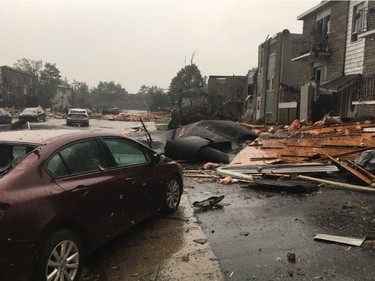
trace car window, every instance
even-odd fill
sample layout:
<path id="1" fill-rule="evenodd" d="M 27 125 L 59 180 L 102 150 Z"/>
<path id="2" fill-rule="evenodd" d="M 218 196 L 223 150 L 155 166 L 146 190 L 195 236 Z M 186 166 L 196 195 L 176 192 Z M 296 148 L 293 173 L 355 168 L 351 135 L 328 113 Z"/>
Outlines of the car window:
<path id="1" fill-rule="evenodd" d="M 60 154 L 56 154 L 48 161 L 47 165 L 47 169 L 52 173 L 54 178 L 64 177 L 65 176 L 69 175 L 69 172 L 66 167 L 64 163 L 61 158 Z"/>
<path id="2" fill-rule="evenodd" d="M 140 145 L 134 142 L 128 140 L 122 139 L 103 139 L 103 141 L 107 146 L 112 154 L 118 166 L 127 166 L 132 165 L 145 164 L 150 162 L 150 154 L 145 151 Z"/>
<path id="3" fill-rule="evenodd" d="M 6 169 L 10 166 L 14 168 L 15 167 L 34 149 L 37 147 L 26 145 L 2 144 L 0 144 L 0 172 Z"/>
<path id="4" fill-rule="evenodd" d="M 69 146 L 64 148 L 56 155 L 49 160 L 47 167 L 55 176 L 59 177 L 64 176 L 68 174 L 78 174 L 96 171 L 108 167 L 107 162 L 104 157 L 103 153 L 95 140 L 90 140 L 73 144 Z"/>

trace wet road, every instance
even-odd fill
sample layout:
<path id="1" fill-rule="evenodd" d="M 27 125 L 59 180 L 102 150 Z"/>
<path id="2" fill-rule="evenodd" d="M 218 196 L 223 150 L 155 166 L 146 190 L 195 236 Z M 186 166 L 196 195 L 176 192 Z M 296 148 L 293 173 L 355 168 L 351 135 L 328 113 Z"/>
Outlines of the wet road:
<path id="1" fill-rule="evenodd" d="M 225 280 L 258 280 L 262 281 L 289 280 L 315 280 L 366 281 L 375 280 L 374 268 L 375 264 L 375 207 L 373 194 L 369 194 L 325 188 L 313 193 L 305 194 L 271 190 L 253 189 L 240 184 L 222 185 L 211 179 L 185 178 L 185 187 L 184 204 L 181 212 L 174 218 L 155 217 L 141 224 L 91 255 L 88 259 L 82 280 L 92 281 L 125 280 L 220 280 L 219 263 Z M 87 130 L 95 129 L 112 131 L 123 134 L 134 133 L 139 123 L 92 120 L 89 128 L 76 128 Z M 367 241 L 360 247 L 314 241 L 314 236 L 319 233 L 356 237 L 368 237 Z M 221 208 L 202 212 L 197 210 L 192 214 L 191 203 L 205 199 L 213 195 L 225 195 Z M 34 128 L 40 126 L 45 128 L 64 127 L 65 120 L 51 120 L 46 123 L 31 124 Z M 289 262 L 287 258 L 288 251 L 296 255 L 296 262 Z M 192 240 L 208 237 L 208 243 L 201 245 Z M 152 130 L 153 122 L 146 125 Z M 199 226 L 193 220 L 197 217 Z"/>
<path id="2" fill-rule="evenodd" d="M 375 280 L 374 268 L 375 264 L 375 215 L 374 196 L 370 194 L 331 189 L 327 188 L 308 194 L 253 189 L 240 184 L 228 185 L 220 185 L 209 180 L 199 180 L 190 178 L 185 181 L 190 202 L 200 201 L 211 196 L 225 195 L 222 208 L 201 212 L 194 212 L 198 219 L 209 240 L 213 250 L 218 258 L 226 280 L 315 280 L 366 281 Z M 319 233 L 363 238 L 367 236 L 369 240 L 360 247 L 352 247 L 345 245 L 314 241 L 314 236 Z M 296 262 L 289 262 L 287 258 L 288 252 L 295 254 Z"/>

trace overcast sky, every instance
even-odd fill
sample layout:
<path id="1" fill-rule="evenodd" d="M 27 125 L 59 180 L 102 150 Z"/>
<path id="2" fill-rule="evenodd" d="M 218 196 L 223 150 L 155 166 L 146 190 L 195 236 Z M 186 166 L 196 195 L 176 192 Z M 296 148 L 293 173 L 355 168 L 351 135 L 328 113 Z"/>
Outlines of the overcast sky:
<path id="1" fill-rule="evenodd" d="M 18 59 L 25 58 L 46 62 L 55 63 L 62 76 L 67 78 L 69 82 L 84 81 L 91 87 L 97 86 L 100 81 L 113 81 L 121 84 L 129 93 L 136 93 L 142 85 L 168 88 L 171 80 L 182 67 L 189 63 L 195 50 L 194 62 L 199 68 L 203 76 L 216 75 L 246 75 L 248 70 L 257 65 L 257 48 L 267 37 L 288 28 L 291 33 L 302 33 L 302 21 L 297 21 L 297 16 L 317 5 L 320 1 L 302 0 L 298 1 L 284 0 L 275 1 L 265 0 L 200 0 L 182 0 L 166 1 L 156 0 L 78 1 L 55 1 L 51 0 L 35 1 L 0 0 L 1 37 L 0 42 L 0 65 L 12 66 Z"/>

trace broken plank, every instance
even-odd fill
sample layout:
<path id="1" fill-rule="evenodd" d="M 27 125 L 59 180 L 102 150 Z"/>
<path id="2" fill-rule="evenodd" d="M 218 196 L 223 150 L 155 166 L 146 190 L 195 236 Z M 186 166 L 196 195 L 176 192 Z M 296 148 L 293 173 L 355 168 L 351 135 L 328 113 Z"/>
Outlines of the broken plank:
<path id="1" fill-rule="evenodd" d="M 374 175 L 365 169 L 358 165 L 352 161 L 348 159 L 345 159 L 345 161 L 346 161 L 354 166 L 363 173 L 370 177 L 370 178 L 375 179 L 375 175 Z"/>
<path id="2" fill-rule="evenodd" d="M 343 163 L 331 156 L 324 152 L 322 152 L 322 153 L 334 162 L 354 175 L 360 179 L 365 182 L 369 185 L 373 184 L 372 183 L 372 180 L 366 177 L 366 176 L 359 172 L 347 165 Z"/>
<path id="3" fill-rule="evenodd" d="M 344 244 L 360 247 L 365 240 L 365 238 L 356 238 L 340 236 L 324 234 L 317 234 L 314 238 L 314 240 L 320 240 L 339 243 Z"/>
<path id="4" fill-rule="evenodd" d="M 363 148 L 343 153 L 332 155 L 332 157 L 342 157 L 358 153 L 371 149 L 375 148 L 373 147 L 363 147 Z M 322 158 L 324 158 L 323 156 Z"/>

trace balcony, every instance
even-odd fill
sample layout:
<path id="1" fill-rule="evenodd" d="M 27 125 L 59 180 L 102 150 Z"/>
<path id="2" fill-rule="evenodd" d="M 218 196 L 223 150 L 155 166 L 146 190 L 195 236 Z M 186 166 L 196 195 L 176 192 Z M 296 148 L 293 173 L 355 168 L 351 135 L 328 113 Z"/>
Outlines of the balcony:
<path id="1" fill-rule="evenodd" d="M 375 38 L 375 7 L 371 7 L 373 8 L 364 9 L 359 12 L 364 14 L 364 16 L 362 17 L 362 21 L 360 25 L 361 26 L 362 26 L 361 30 L 359 30 L 358 34 L 358 38 Z"/>
<path id="2" fill-rule="evenodd" d="M 292 58 L 291 62 L 292 61 L 303 61 L 314 62 L 328 59 L 329 58 L 331 54 L 330 45 L 327 43 L 317 43 L 313 44 L 306 42 L 302 42 L 304 43 L 300 43 L 300 50 L 301 50 L 300 54 L 296 57 Z"/>

